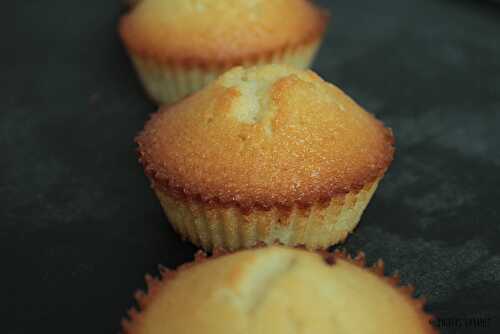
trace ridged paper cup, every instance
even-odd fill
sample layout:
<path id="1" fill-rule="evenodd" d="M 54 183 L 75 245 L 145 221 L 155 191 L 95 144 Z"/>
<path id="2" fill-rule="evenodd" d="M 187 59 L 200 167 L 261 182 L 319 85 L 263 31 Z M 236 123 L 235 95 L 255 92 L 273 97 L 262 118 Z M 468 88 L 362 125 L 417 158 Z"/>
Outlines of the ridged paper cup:
<path id="1" fill-rule="evenodd" d="M 167 217 L 174 230 L 185 239 L 206 250 L 211 250 L 217 248 L 231 251 L 244 248 L 250 248 L 258 244 L 265 244 L 269 245 L 277 243 L 289 246 L 304 246 L 308 249 L 326 249 L 331 245 L 344 241 L 357 225 L 363 212 L 370 200 L 377 187 L 379 180 L 365 186 L 358 192 L 354 192 L 332 198 L 328 204 L 316 204 L 307 209 L 303 209 L 296 207 L 286 211 L 275 208 L 268 211 L 254 211 L 247 213 L 243 212 L 237 208 L 222 208 L 172 197 L 160 189 L 155 189 L 156 194 Z"/>

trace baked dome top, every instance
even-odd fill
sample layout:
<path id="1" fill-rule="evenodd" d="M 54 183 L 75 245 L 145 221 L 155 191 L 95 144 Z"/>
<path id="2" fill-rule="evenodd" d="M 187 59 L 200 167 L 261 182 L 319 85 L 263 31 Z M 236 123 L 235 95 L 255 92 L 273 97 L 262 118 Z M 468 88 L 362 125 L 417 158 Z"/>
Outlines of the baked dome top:
<path id="1" fill-rule="evenodd" d="M 362 108 L 335 86 L 324 81 L 312 71 L 299 70 L 282 65 L 269 65 L 245 69 L 240 67 L 230 70 L 200 91 L 174 105 L 163 108 L 151 118 L 137 138 L 140 158 L 155 187 L 159 186 L 175 195 L 186 196 L 207 202 L 235 205 L 243 208 L 260 207 L 265 209 L 275 206 L 291 207 L 296 204 L 306 207 L 318 202 L 326 202 L 334 196 L 358 190 L 382 176 L 393 157 L 393 139 L 391 131 Z"/>
<path id="2" fill-rule="evenodd" d="M 138 294 L 138 301 L 142 308 L 141 313 L 133 312 L 131 322 L 124 322 L 126 334 L 183 333 L 346 333 L 435 333 L 429 323 L 431 317 L 422 311 L 422 300 L 412 299 L 410 287 L 398 287 L 398 277 L 383 277 L 383 264 L 379 261 L 373 269 L 365 268 L 362 254 L 353 260 L 340 253 L 326 255 L 281 247 L 268 247 L 239 252 L 195 263 L 166 274 L 161 281 L 149 280 L 148 295 Z"/>
<path id="3" fill-rule="evenodd" d="M 120 21 L 119 29 L 124 42 L 133 52 L 147 55 L 167 61 L 180 61 L 202 63 L 234 63 L 250 57 L 261 56 L 291 47 L 296 47 L 317 39 L 322 35 L 327 21 L 325 13 L 316 8 L 309 0 L 149 0 L 141 0 Z"/>

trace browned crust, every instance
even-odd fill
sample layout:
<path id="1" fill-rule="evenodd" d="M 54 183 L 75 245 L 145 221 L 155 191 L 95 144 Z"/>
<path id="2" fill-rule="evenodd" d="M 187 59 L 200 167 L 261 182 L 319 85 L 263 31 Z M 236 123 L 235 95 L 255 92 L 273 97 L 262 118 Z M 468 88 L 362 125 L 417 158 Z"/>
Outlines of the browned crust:
<path id="1" fill-rule="evenodd" d="M 152 60 L 156 63 L 166 65 L 173 68 L 188 70 L 192 69 L 213 70 L 222 71 L 230 68 L 248 63 L 256 63 L 261 60 L 268 61 L 278 55 L 282 55 L 286 52 L 294 51 L 318 42 L 322 39 L 330 18 L 330 13 L 325 9 L 318 9 L 318 23 L 313 30 L 298 42 L 293 44 L 281 45 L 273 49 L 261 50 L 252 53 L 242 54 L 237 57 L 228 58 L 224 57 L 208 59 L 201 57 L 176 57 L 166 54 L 162 54 L 146 48 L 136 48 L 130 43 L 128 43 L 124 29 L 124 23 L 123 16 L 119 23 L 118 31 L 122 40 L 131 54 L 144 58 Z"/>
<path id="2" fill-rule="evenodd" d="M 226 197 L 215 197 L 210 194 L 203 194 L 189 189 L 162 171 L 162 169 L 157 167 L 154 162 L 154 157 L 150 156 L 147 149 L 149 142 L 147 134 L 148 125 L 145 128 L 135 139 L 138 146 L 137 150 L 140 162 L 144 168 L 145 173 L 151 181 L 151 185 L 155 190 L 156 188 L 179 200 L 188 201 L 192 201 L 203 204 L 210 208 L 238 208 L 242 213 L 247 214 L 254 210 L 267 211 L 276 208 L 284 212 L 288 212 L 294 207 L 305 210 L 315 205 L 323 206 L 327 206 L 334 197 L 342 197 L 349 193 L 356 194 L 369 184 L 372 183 L 383 176 L 393 159 L 394 151 L 394 137 L 391 129 L 384 127 L 382 123 L 374 118 L 375 121 L 384 135 L 386 147 L 386 153 L 383 160 L 379 160 L 375 169 L 365 170 L 365 174 L 360 174 L 357 182 L 347 186 L 340 186 L 334 183 L 328 184 L 319 191 L 312 193 L 304 194 L 301 199 L 286 199 L 266 200 L 262 198 L 253 201 L 247 200 L 236 200 L 232 194 L 224 194 Z M 156 113 L 151 116 L 149 123 L 150 125 L 160 113 Z M 164 111 L 168 113 L 168 109 Z"/>
<path id="3" fill-rule="evenodd" d="M 394 137 L 391 130 L 332 85 L 327 93 L 357 113 L 350 115 L 329 101 L 315 104 L 304 98 L 289 104 L 294 92 L 316 92 L 317 86 L 301 86 L 304 81 L 290 75 L 273 83 L 269 93 L 276 109 L 268 121 L 272 130 L 272 142 L 266 132 L 266 123 L 262 120 L 251 125 L 247 125 L 227 116 L 240 93 L 237 88 L 226 88 L 217 81 L 200 92 L 174 105 L 163 108 L 152 116 L 136 139 L 139 160 L 154 188 L 175 199 L 204 204 L 209 208 L 236 208 L 246 213 L 256 210 L 269 210 L 275 208 L 286 212 L 295 207 L 303 209 L 318 205 L 325 206 L 334 198 L 356 193 L 383 176 L 393 158 L 394 152 Z M 321 177 L 312 177 L 313 168 L 321 169 Z M 270 67 L 256 68 L 266 76 Z M 303 72 L 317 80 L 321 80 L 311 72 Z M 292 119 L 294 113 L 301 114 L 302 119 Z M 299 144 L 294 140 L 295 136 L 301 140 Z"/>
<path id="4" fill-rule="evenodd" d="M 367 266 L 365 253 L 360 251 L 353 257 L 344 249 L 337 249 L 333 252 L 329 252 L 324 250 L 320 250 L 313 252 L 322 256 L 326 264 L 334 266 L 337 260 L 341 259 L 346 261 L 370 272 L 380 278 L 389 285 L 395 288 L 414 308 L 416 312 L 420 314 L 423 323 L 432 324 L 434 316 L 425 312 L 424 307 L 427 301 L 425 296 L 414 297 L 415 288 L 413 284 L 402 285 L 399 272 L 389 275 L 385 275 L 385 265 L 383 260 L 379 259 L 370 266 Z M 160 277 L 156 278 L 148 274 L 145 276 L 145 280 L 147 288 L 146 292 L 139 290 L 133 295 L 139 308 L 131 307 L 127 313 L 128 317 L 121 320 L 122 328 L 124 334 L 134 334 L 134 323 L 140 319 L 140 314 L 147 309 L 149 305 L 163 285 L 168 281 L 175 278 L 178 273 L 203 262 L 212 260 L 222 256 L 226 256 L 235 253 L 220 249 L 215 249 L 211 256 L 200 250 L 196 252 L 193 261 L 183 264 L 175 270 L 171 270 L 163 266 L 159 266 Z M 439 332 L 430 324 L 427 333 L 431 334 Z M 251 249 L 267 247 L 267 245 L 260 243 Z M 306 250 L 301 246 L 294 248 Z"/>

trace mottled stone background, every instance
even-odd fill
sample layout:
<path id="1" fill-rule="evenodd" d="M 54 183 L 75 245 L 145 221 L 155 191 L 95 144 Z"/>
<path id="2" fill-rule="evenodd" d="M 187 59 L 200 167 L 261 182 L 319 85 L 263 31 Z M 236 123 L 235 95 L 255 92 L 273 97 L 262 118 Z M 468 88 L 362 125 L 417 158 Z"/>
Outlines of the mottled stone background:
<path id="1" fill-rule="evenodd" d="M 2 5 L 0 69 L 0 150 L 0 225 L 2 301 L 0 307 L 3 333 L 115 333 L 136 288 L 143 287 L 143 274 L 156 272 L 157 263 L 174 267 L 191 258 L 196 248 L 179 240 L 167 224 L 135 157 L 133 139 L 154 107 L 144 96 L 115 31 L 121 7 L 120 1 L 58 1 L 9 1 Z M 331 9 L 332 23 L 314 68 L 325 78 L 341 86 L 361 104 L 393 128 L 397 142 L 396 159 L 365 214 L 355 234 L 344 244 L 350 251 L 365 250 L 370 261 L 384 257 L 389 273 L 399 269 L 405 282 L 413 282 L 429 299 L 428 309 L 441 317 L 492 317 L 489 329 L 449 329 L 443 332 L 499 332 L 500 328 L 500 148 L 500 6 L 488 1 L 431 0 L 323 1 L 323 5 Z"/>

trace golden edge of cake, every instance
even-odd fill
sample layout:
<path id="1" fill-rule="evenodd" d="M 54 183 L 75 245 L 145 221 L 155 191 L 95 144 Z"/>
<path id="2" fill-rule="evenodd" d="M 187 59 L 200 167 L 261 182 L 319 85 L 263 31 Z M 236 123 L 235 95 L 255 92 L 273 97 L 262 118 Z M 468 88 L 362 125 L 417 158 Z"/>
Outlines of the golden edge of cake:
<path id="1" fill-rule="evenodd" d="M 176 24 L 161 22 L 161 18 L 153 16 L 147 20 L 140 18 L 147 15 L 147 9 L 136 15 L 137 8 L 143 4 L 137 2 L 119 22 L 119 32 L 148 95 L 159 104 L 172 103 L 204 86 L 226 70 L 235 66 L 248 66 L 272 63 L 282 63 L 301 68 L 309 68 L 320 45 L 329 17 L 326 11 L 317 8 L 306 0 L 297 0 L 298 7 L 305 6 L 309 14 L 305 19 L 294 18 L 299 22 L 293 30 L 279 30 L 274 33 L 272 27 L 282 24 L 287 18 L 280 17 L 273 21 L 262 23 L 243 20 L 231 23 L 242 30 L 238 38 L 230 35 L 224 38 L 224 33 L 234 29 L 217 17 L 223 14 L 216 11 L 212 16 L 192 10 L 191 18 Z M 211 25 L 222 28 L 220 33 L 207 33 L 203 30 L 186 33 L 175 25 L 186 25 L 186 32 L 194 20 L 198 22 L 197 15 L 202 15 L 213 21 Z M 259 25 L 264 34 L 260 39 L 251 38 L 254 27 Z M 159 39 L 162 29 L 166 29 L 167 40 Z M 156 22 L 157 29 L 143 27 Z M 273 7 L 270 1 L 263 10 L 268 10 L 267 6 Z M 142 0 L 141 2 L 153 3 L 155 1 Z M 185 46 L 182 41 L 191 41 Z M 240 47 L 231 46 L 239 42 Z M 232 6 L 242 6 L 239 2 Z M 273 36 L 281 38 L 274 41 Z M 271 30 L 265 33 L 266 29 Z"/>
<path id="2" fill-rule="evenodd" d="M 291 246 L 304 245 L 310 249 L 326 248 L 345 239 L 356 226 L 363 212 L 392 159 L 394 139 L 391 132 L 337 88 L 324 82 L 312 71 L 302 71 L 284 66 L 273 65 L 248 69 L 234 68 L 200 92 L 153 115 L 137 139 L 139 159 L 172 226 L 182 237 L 207 250 L 219 247 L 232 250 L 251 247 L 260 241 L 269 244 L 276 242 Z M 268 98 L 258 97 L 258 101 L 273 99 L 277 105 L 284 104 L 268 117 L 266 106 L 259 103 L 262 114 L 255 123 L 243 124 L 231 114 L 252 104 L 255 100 L 239 100 L 243 95 L 231 83 L 246 85 L 250 79 L 241 83 L 237 80 L 253 75 L 257 86 L 263 85 L 262 80 L 271 78 Z M 328 110 L 316 110 L 323 105 L 313 104 L 317 89 L 322 94 L 332 95 L 323 109 L 328 108 L 348 125 L 338 124 Z M 296 103 L 287 107 L 288 95 L 299 95 L 306 93 L 304 111 Z M 301 143 L 295 143 L 296 137 L 302 135 L 305 148 L 309 144 L 308 152 L 303 151 Z M 296 111 L 306 117 L 297 121 L 291 119 Z M 334 138 L 338 147 L 332 150 L 330 143 Z M 354 113 L 350 121 L 349 109 Z M 328 118 L 323 121 L 321 111 Z M 351 128 L 360 133 L 350 133 Z M 298 127 L 297 122 L 307 124 Z M 330 131 L 338 133 L 331 137 Z M 336 170 L 335 163 L 342 167 Z M 308 175 L 317 173 L 317 178 Z M 320 119 L 306 119 L 314 116 Z M 287 172 L 280 165 L 287 166 Z M 304 161 L 314 156 L 312 161 Z"/>
<path id="3" fill-rule="evenodd" d="M 273 246 L 231 253 L 217 249 L 210 258 L 200 250 L 192 262 L 184 264 L 173 271 L 161 266 L 159 279 L 146 274 L 147 292 L 137 291 L 134 296 L 138 306 L 130 308 L 127 318 L 122 319 L 122 327 L 125 334 L 162 333 L 161 328 L 172 330 L 180 325 L 167 322 L 178 317 L 188 317 L 193 331 L 198 326 L 208 333 L 224 331 L 223 321 L 233 322 L 229 330 L 235 330 L 235 325 L 243 333 L 256 331 L 275 333 L 288 332 L 292 329 L 272 328 L 276 321 L 282 326 L 289 320 L 291 328 L 302 322 L 302 329 L 317 321 L 319 326 L 332 326 L 331 330 L 343 330 L 339 333 L 348 334 L 352 332 L 375 333 L 435 333 L 439 332 L 431 325 L 434 317 L 424 311 L 425 297 L 414 298 L 414 285 L 401 285 L 399 272 L 389 276 L 384 275 L 384 262 L 380 259 L 371 266 L 367 266 L 364 252 L 359 252 L 354 258 L 344 250 L 308 252 L 304 250 Z M 189 309 L 192 315 L 182 313 L 186 305 L 179 307 L 185 301 L 154 302 L 168 297 L 165 287 L 172 283 L 172 290 L 167 293 L 178 293 L 189 286 L 175 285 L 176 280 L 186 279 L 185 272 L 194 268 L 198 269 L 197 275 L 204 280 L 213 280 L 208 284 L 198 281 L 196 291 L 185 291 L 183 299 L 192 298 L 190 293 L 196 294 L 191 304 L 195 309 Z M 298 301 L 288 300 L 292 294 L 297 297 L 290 289 L 303 291 L 305 295 L 318 293 L 317 289 L 324 289 L 324 294 L 333 293 L 330 299 L 322 300 L 323 294 L 312 301 L 306 297 Z M 287 276 L 294 275 L 292 271 L 302 264 L 304 273 L 320 275 L 325 281 L 317 282 L 299 274 L 291 281 L 287 281 Z M 342 273 L 327 276 L 318 273 L 318 259 L 328 267 L 343 266 Z M 209 268 L 200 268 L 204 263 L 215 261 L 227 256 L 233 256 L 224 265 L 224 269 L 217 269 L 215 264 Z M 311 308 L 314 313 L 331 312 L 332 323 L 324 323 L 325 318 L 309 319 Z M 207 321 L 203 311 L 203 307 L 211 307 L 210 311 L 217 313 L 220 306 L 220 319 L 215 313 L 211 317 L 213 321 Z M 345 282 L 352 279 L 352 284 L 364 282 L 371 288 L 377 287 L 376 291 L 368 291 L 362 286 L 353 287 Z M 153 308 L 163 308 L 153 316 L 146 314 Z M 375 299 L 376 308 L 362 303 Z M 286 294 L 288 298 L 277 298 L 276 290 Z M 175 316 L 160 313 L 169 311 L 180 313 Z M 333 303 L 337 299 L 345 300 L 345 304 Z M 144 324 L 152 321 L 165 321 L 158 324 Z M 325 331 L 326 327 L 314 328 L 307 329 Z M 285 310 L 292 312 L 287 317 Z M 224 294 L 226 298 L 216 298 Z M 379 312 L 376 316 L 369 312 Z M 365 313 L 366 319 L 359 315 Z M 365 326 L 357 323 L 369 323 Z M 268 314 L 269 320 L 262 313 Z M 197 302 L 196 298 L 204 298 Z M 285 319 L 279 319 L 284 314 Z"/>

